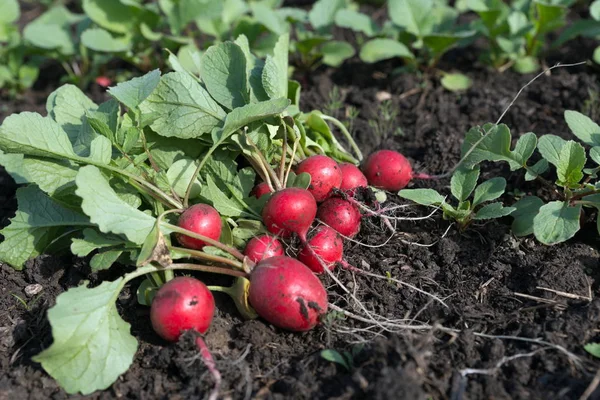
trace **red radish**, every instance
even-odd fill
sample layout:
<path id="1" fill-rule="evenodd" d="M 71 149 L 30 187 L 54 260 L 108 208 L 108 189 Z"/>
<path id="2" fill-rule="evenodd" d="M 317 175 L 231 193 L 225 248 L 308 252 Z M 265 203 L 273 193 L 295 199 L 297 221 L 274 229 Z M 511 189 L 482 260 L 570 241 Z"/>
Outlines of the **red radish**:
<path id="1" fill-rule="evenodd" d="M 296 167 L 296 173 L 299 174 L 305 172 L 311 176 L 311 181 L 308 190 L 314 197 L 317 202 L 321 202 L 330 197 L 334 189 L 339 189 L 342 182 L 342 172 L 338 164 L 332 159 L 323 155 L 315 155 L 304 160 Z"/>
<path id="2" fill-rule="evenodd" d="M 254 262 L 257 263 L 264 259 L 284 255 L 284 250 L 282 244 L 278 239 L 268 235 L 262 235 L 253 238 L 248 242 L 244 251 L 244 255 Z"/>
<path id="3" fill-rule="evenodd" d="M 178 226 L 180 227 L 215 240 L 219 240 L 221 234 L 222 224 L 220 216 L 214 208 L 206 204 L 195 204 L 182 213 L 178 222 Z M 207 244 L 201 240 L 180 234 L 177 237 L 179 242 L 187 248 L 200 250 Z"/>
<path id="4" fill-rule="evenodd" d="M 405 187 L 413 177 L 413 172 L 409 161 L 401 154 L 395 151 L 387 150 L 380 150 L 370 155 L 366 161 L 363 170 L 370 185 L 386 190 L 393 191 L 397 191 Z"/>
<path id="5" fill-rule="evenodd" d="M 204 333 L 208 330 L 213 318 L 215 306 L 212 294 L 205 284 L 196 279 L 189 277 L 177 277 L 164 284 L 157 292 L 151 304 L 150 318 L 153 328 L 157 334 L 167 341 L 177 341 L 182 332 L 189 329 Z"/>
<path id="6" fill-rule="evenodd" d="M 309 191 L 299 188 L 286 188 L 273 194 L 266 203 L 262 212 L 263 221 L 268 231 L 277 236 L 288 237 L 295 232 L 304 242 L 309 228 L 315 218 L 317 210 L 317 205 L 314 197 Z"/>
<path id="7" fill-rule="evenodd" d="M 112 84 L 112 80 L 109 78 L 105 76 L 98 76 L 97 78 L 96 76 L 95 82 L 100 86 L 104 88 L 108 87 Z"/>
<path id="8" fill-rule="evenodd" d="M 305 264 L 315 273 L 319 274 L 324 272 L 324 265 L 331 270 L 335 267 L 335 263 L 342 261 L 343 249 L 343 241 L 337 232 L 326 226 L 320 226 L 315 229 L 315 233 L 312 237 L 308 239 L 307 244 L 302 248 L 298 254 L 298 260 Z"/>
<path id="9" fill-rule="evenodd" d="M 264 195 L 272 192 L 270 187 L 269 186 L 266 182 L 262 182 L 255 186 L 250 193 L 250 195 L 256 197 L 256 198 L 260 198 Z"/>
<path id="10" fill-rule="evenodd" d="M 341 190 L 350 194 L 353 194 L 355 189 L 359 187 L 367 187 L 368 183 L 367 179 L 357 166 L 353 164 L 347 163 L 343 163 L 339 165 L 342 172 L 342 182 L 340 186 Z"/>
<path id="11" fill-rule="evenodd" d="M 272 324 L 280 328 L 292 331 L 304 331 L 312 329 L 326 312 L 328 306 L 326 290 L 320 280 L 303 264 L 297 260 L 286 256 L 277 256 L 262 261 L 255 266 L 250 276 L 249 302 L 260 316 Z"/>
<path id="12" fill-rule="evenodd" d="M 348 201 L 340 198 L 333 197 L 328 199 L 320 205 L 318 209 L 317 218 L 330 227 L 344 236 L 352 238 L 360 231 L 361 213 L 355 205 Z"/>

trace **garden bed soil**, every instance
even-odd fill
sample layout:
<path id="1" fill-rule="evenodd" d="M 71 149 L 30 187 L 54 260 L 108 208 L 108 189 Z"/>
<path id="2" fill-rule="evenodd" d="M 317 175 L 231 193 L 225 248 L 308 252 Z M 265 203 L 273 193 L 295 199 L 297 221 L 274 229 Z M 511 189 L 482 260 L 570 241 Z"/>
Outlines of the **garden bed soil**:
<path id="1" fill-rule="evenodd" d="M 372 247 L 347 242 L 345 255 L 350 263 L 375 273 L 390 275 L 444 299 L 447 307 L 405 286 L 341 271 L 337 275 L 369 310 L 409 325 L 432 324 L 435 329 L 386 332 L 351 319 L 329 318 L 324 325 L 306 333 L 288 333 L 274 328 L 260 320 L 241 321 L 228 299 L 216 293 L 219 310 L 206 338 L 224 378 L 222 392 L 223 398 L 292 399 L 577 399 L 585 392 L 600 364 L 582 349 L 587 342 L 600 341 L 600 322 L 598 234 L 592 221 L 570 242 L 547 248 L 531 238 L 514 238 L 509 231 L 510 218 L 471 227 L 461 234 L 438 214 L 424 220 L 399 223 L 397 233 L 390 239 L 378 220 L 365 220 L 358 240 Z M 445 92 L 434 77 L 423 82 L 413 75 L 393 75 L 394 62 L 370 66 L 352 62 L 337 70 L 322 68 L 305 78 L 302 109 L 323 108 L 334 85 L 339 87 L 345 107 L 338 111 L 342 119 L 347 105 L 360 110 L 354 132 L 365 153 L 383 147 L 399 150 L 410 158 L 419 172 L 443 173 L 456 164 L 465 132 L 472 126 L 496 120 L 530 76 L 487 71 L 465 50 L 448 53 L 447 63 L 467 72 L 475 84 L 463 94 Z M 61 399 L 70 397 L 30 358 L 52 343 L 46 310 L 53 305 L 58 294 L 89 279 L 93 285 L 104 279 L 115 279 L 121 270 L 91 274 L 86 260 L 69 257 L 42 256 L 29 262 L 22 272 L 0 265 L 0 399 Z M 150 328 L 148 308 L 137 305 L 134 280 L 120 295 L 117 307 L 140 343 L 132 368 L 106 391 L 71 398 L 184 399 L 206 397 L 213 383 L 197 354 L 189 334 L 175 345 L 160 340 Z M 531 84 L 502 120 L 511 127 L 514 137 L 529 131 L 571 137 L 562 117 L 564 109 L 583 110 L 590 90 L 598 90 L 598 71 L 589 66 L 555 70 Z M 402 129 L 403 136 L 375 137 L 373 124 L 381 115 L 378 98 L 389 97 L 398 114 L 389 126 Z M 6 104 L 0 111 L 0 121 L 11 112 L 29 110 L 42 111 L 49 88 L 37 88 L 18 102 Z M 0 226 L 5 226 L 15 210 L 15 184 L 3 171 L 0 175 Z M 542 189 L 500 165 L 484 167 L 484 178 L 500 174 L 506 177 L 510 187 L 534 194 Z M 351 369 L 327 361 L 319 355 L 322 349 L 355 350 Z M 361 311 L 327 278 L 331 301 L 357 314 Z M 561 59 L 575 62 L 594 47 L 579 41 Z M 414 187 L 432 187 L 447 193 L 448 181 L 415 182 Z M 540 286 L 578 296 L 570 298 L 543 291 Z M 483 369 L 485 373 L 466 375 L 466 368 Z M 428 210 L 415 208 L 412 216 L 426 215 Z M 26 295 L 39 284 L 40 294 Z M 599 389 L 588 398 L 600 399 Z M 522 297 L 519 293 L 543 299 L 535 300 Z M 530 342 L 538 339 L 554 345 Z M 403 202 L 390 195 L 391 201 Z"/>

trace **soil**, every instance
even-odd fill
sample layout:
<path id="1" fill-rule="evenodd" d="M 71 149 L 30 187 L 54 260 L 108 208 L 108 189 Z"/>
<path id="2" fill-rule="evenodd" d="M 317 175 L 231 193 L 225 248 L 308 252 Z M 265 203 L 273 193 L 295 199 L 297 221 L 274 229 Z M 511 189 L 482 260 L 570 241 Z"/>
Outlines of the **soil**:
<path id="1" fill-rule="evenodd" d="M 409 287 L 340 270 L 336 275 L 368 310 L 405 324 L 405 329 L 384 330 L 347 318 L 328 318 L 322 326 L 303 334 L 283 332 L 260 320 L 242 321 L 227 298 L 216 294 L 218 312 L 205 340 L 214 353 L 223 376 L 222 398 L 243 399 L 579 399 L 600 367 L 600 362 L 584 352 L 584 344 L 600 341 L 600 259 L 598 234 L 591 217 L 577 236 L 565 244 L 544 247 L 531 238 L 516 238 L 510 234 L 510 218 L 472 226 L 460 233 L 438 214 L 423 220 L 399 222 L 397 233 L 391 238 L 377 219 L 365 220 L 357 240 L 363 244 L 346 242 L 345 256 L 351 264 L 377 274 L 391 276 L 441 298 L 447 306 Z M 399 150 L 410 158 L 416 170 L 435 174 L 447 171 L 457 162 L 464 133 L 472 126 L 497 120 L 520 88 L 532 78 L 509 71 L 502 74 L 484 68 L 467 49 L 448 53 L 439 69 L 454 68 L 467 73 L 475 85 L 461 95 L 443 90 L 436 78 L 392 73 L 399 64 L 387 62 L 370 66 L 351 61 L 338 70 L 323 68 L 297 79 L 304 80 L 302 103 L 305 110 L 327 106 L 333 87 L 339 88 L 343 107 L 332 112 L 344 119 L 350 105 L 360 110 L 353 131 L 365 154 L 379 147 Z M 140 343 L 132 368 L 107 390 L 87 396 L 68 396 L 31 358 L 53 341 L 45 311 L 54 304 L 57 295 L 87 279 L 93 284 L 118 276 L 119 270 L 92 274 L 86 260 L 71 257 L 42 256 L 28 262 L 22 272 L 0 265 L 0 399 L 90 398 L 167 399 L 206 398 L 213 384 L 195 349 L 191 335 L 186 335 L 176 344 L 166 344 L 150 328 L 147 308 L 137 305 L 135 290 L 138 280 L 127 286 L 118 300 L 119 311 Z M 503 119 L 516 138 L 527 131 L 571 137 L 562 117 L 564 109 L 583 110 L 590 105 L 588 91 L 599 90 L 598 67 L 586 66 L 555 70 L 529 86 Z M 52 88 L 50 83 L 36 87 L 19 101 L 5 102 L 0 111 L 0 122 L 13 111 L 44 111 L 45 98 Z M 0 226 L 5 226 L 16 209 L 14 181 L 0 170 Z M 484 167 L 484 177 L 500 175 L 508 179 L 509 186 L 532 194 L 543 190 L 499 164 Z M 546 60 L 549 64 L 587 59 L 595 44 L 578 40 L 562 52 Z M 353 313 L 362 312 L 329 277 L 324 279 L 331 290 L 330 301 Z M 349 367 L 327 361 L 320 354 L 325 348 L 353 354 Z M 380 98 L 389 97 L 395 116 L 380 128 L 386 135 L 378 136 L 374 124 L 383 122 Z M 414 187 L 432 187 L 447 193 L 448 181 L 417 181 Z M 410 216 L 425 216 L 428 210 L 414 209 Z M 41 293 L 29 295 L 34 285 L 42 285 Z M 433 329 L 416 330 L 414 325 L 431 324 Z M 542 288 L 576 295 L 567 298 Z M 600 399 L 598 388 L 589 398 Z M 101 101 L 104 94 L 96 93 L 94 99 Z M 388 134 L 400 127 L 401 135 Z M 391 202 L 403 202 L 390 195 Z"/>

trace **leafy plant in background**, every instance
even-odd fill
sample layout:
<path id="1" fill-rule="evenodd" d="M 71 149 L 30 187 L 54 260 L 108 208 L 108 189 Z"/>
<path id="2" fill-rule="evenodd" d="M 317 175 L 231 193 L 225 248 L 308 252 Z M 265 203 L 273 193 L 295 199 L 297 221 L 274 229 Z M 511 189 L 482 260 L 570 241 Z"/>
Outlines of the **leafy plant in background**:
<path id="1" fill-rule="evenodd" d="M 563 45 L 568 41 L 578 36 L 591 38 L 599 40 L 600 38 L 600 0 L 595 0 L 590 3 L 589 10 L 590 19 L 583 19 L 577 20 L 564 29 L 564 30 L 553 44 L 553 47 L 559 47 Z M 592 58 L 598 64 L 600 64 L 600 45 L 594 50 Z"/>
<path id="2" fill-rule="evenodd" d="M 48 314 L 54 340 L 52 345 L 34 358 L 69 393 L 88 393 L 108 387 L 130 366 L 137 348 L 137 340 L 129 333 L 129 326 L 118 314 L 115 302 L 123 286 L 134 278 L 151 274 L 139 288 L 138 299 L 147 304 L 153 279 L 163 272 L 165 254 L 157 254 L 158 245 L 167 251 L 170 269 L 203 269 L 199 264 L 171 264 L 171 259 L 198 259 L 244 270 L 240 255 L 231 260 L 227 255 L 239 254 L 246 241 L 264 230 L 261 221 L 261 211 L 267 196 L 261 200 L 249 195 L 257 177 L 267 178 L 260 166 L 280 159 L 291 162 L 299 155 L 325 153 L 341 161 L 358 161 L 341 147 L 333 135 L 328 122 L 345 129 L 342 123 L 317 111 L 303 113 L 299 111 L 300 86 L 288 78 L 288 36 L 283 34 L 264 61 L 251 54 L 246 36 L 210 47 L 202 56 L 199 74 L 186 70 L 175 55 L 169 56 L 176 71 L 163 75 L 157 70 L 108 89 L 112 99 L 99 105 L 91 101 L 74 85 L 64 85 L 49 96 L 47 103 L 48 117 L 28 112 L 8 116 L 0 127 L 0 163 L 22 187 L 17 190 L 18 212 L 1 232 L 0 259 L 20 270 L 26 261 L 43 253 L 53 254 L 69 250 L 79 257 L 91 256 L 90 265 L 93 271 L 105 270 L 117 264 L 136 265 L 137 269 L 114 281 L 90 288 L 85 284 L 61 294 Z M 194 234 L 175 225 L 173 215 L 196 201 L 211 204 L 223 218 L 221 240 L 199 251 L 175 247 L 170 240 L 170 233 Z M 306 187 L 309 182 L 301 175 L 290 174 L 287 185 Z M 256 168 L 240 168 L 239 160 L 243 158 Z M 245 305 L 241 295 L 237 300 L 240 308 Z M 71 310 L 73 303 L 78 305 L 76 315 Z M 246 293 L 243 284 L 236 291 Z"/>
<path id="3" fill-rule="evenodd" d="M 399 192 L 399 196 L 426 206 L 436 206 L 442 209 L 444 218 L 453 220 L 457 222 L 460 230 L 466 229 L 472 222 L 499 218 L 509 215 L 514 211 L 516 207 L 506 207 L 500 202 L 486 203 L 497 199 L 504 194 L 506 183 L 505 179 L 501 177 L 495 177 L 477 185 L 480 173 L 479 167 L 471 169 L 458 168 L 452 176 L 450 188 L 452 195 L 459 202 L 454 206 L 448 203 L 445 197 L 433 189 L 404 189 Z"/>
<path id="4" fill-rule="evenodd" d="M 0 5 L 0 89 L 7 89 L 12 96 L 32 86 L 36 80 L 39 74 L 38 61 L 33 59 L 27 54 L 27 50 L 22 41 L 16 22 L 21 14 L 17 0 L 5 0 Z"/>
<path id="5" fill-rule="evenodd" d="M 499 70 L 503 70 L 512 67 L 520 73 L 529 73 L 537 71 L 540 67 L 539 58 L 547 48 L 549 43 L 548 36 L 556 32 L 565 26 L 567 13 L 574 0 L 513 0 L 508 4 L 500 0 L 468 0 L 467 4 L 469 9 L 477 13 L 480 19 L 471 26 L 488 39 L 489 43 L 489 48 L 484 57 L 485 61 Z"/>
<path id="6" fill-rule="evenodd" d="M 467 134 L 463 147 L 463 168 L 469 169 L 474 168 L 482 161 L 507 162 L 513 172 L 524 168 L 526 181 L 539 180 L 548 190 L 548 195 L 545 199 L 537 196 L 524 196 L 512 205 L 515 209 L 511 215 L 514 219 L 512 226 L 513 233 L 518 236 L 533 234 L 540 242 L 550 245 L 566 241 L 575 235 L 581 227 L 581 218 L 585 208 L 600 209 L 600 186 L 597 175 L 600 170 L 600 126 L 584 115 L 575 111 L 565 111 L 565 119 L 573 134 L 584 144 L 590 146 L 589 152 L 580 143 L 573 140 L 566 140 L 554 135 L 543 135 L 538 139 L 534 133 L 529 132 L 520 137 L 511 151 L 512 138 L 509 128 L 505 125 L 495 125 L 489 124 L 471 129 Z M 556 177 L 553 181 L 542 177 L 552 166 Z M 531 158 L 536 149 L 541 157 L 538 162 L 532 163 Z M 600 222 L 598 228 L 600 233 Z"/>

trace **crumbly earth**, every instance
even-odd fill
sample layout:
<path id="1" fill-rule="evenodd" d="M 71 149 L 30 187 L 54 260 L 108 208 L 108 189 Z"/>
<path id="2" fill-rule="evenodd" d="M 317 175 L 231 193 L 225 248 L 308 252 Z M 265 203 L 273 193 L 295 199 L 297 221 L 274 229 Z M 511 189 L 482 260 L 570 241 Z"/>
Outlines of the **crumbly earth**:
<path id="1" fill-rule="evenodd" d="M 510 218 L 472 226 L 460 233 L 438 214 L 425 220 L 400 221 L 392 239 L 378 219 L 365 219 L 356 243 L 346 243 L 345 258 L 355 266 L 380 275 L 393 277 L 443 299 L 446 305 L 395 281 L 338 271 L 337 276 L 367 310 L 408 326 L 430 324 L 433 329 L 384 329 L 334 314 L 321 327 L 302 334 L 279 331 L 260 320 L 242 321 L 227 297 L 215 294 L 219 310 L 206 338 L 224 378 L 222 393 L 224 398 L 290 399 L 577 399 L 586 390 L 600 364 L 582 349 L 587 342 L 600 342 L 599 258 L 598 235 L 591 214 L 580 233 L 567 243 L 549 247 L 540 245 L 531 238 L 514 238 L 510 233 Z M 392 73 L 399 64 L 392 62 L 368 66 L 353 61 L 338 70 L 323 68 L 308 75 L 296 75 L 303 83 L 303 110 L 329 103 L 331 90 L 338 86 L 342 107 L 331 112 L 344 120 L 350 105 L 360 111 L 352 129 L 364 153 L 383 147 L 398 150 L 411 159 L 416 170 L 435 174 L 445 172 L 458 161 L 462 137 L 471 126 L 496 121 L 520 88 L 532 78 L 508 71 L 500 75 L 478 64 L 468 49 L 447 54 L 439 68 L 455 66 L 473 79 L 473 87 L 461 95 L 445 91 L 435 78 Z M 118 299 L 118 307 L 140 344 L 132 367 L 110 389 L 87 396 L 69 396 L 30 358 L 52 342 L 46 312 L 59 294 L 87 279 L 93 284 L 119 276 L 120 270 L 91 274 L 87 261 L 67 256 L 42 256 L 29 262 L 22 272 L 0 265 L 0 399 L 56 399 L 73 398 L 182 399 L 207 397 L 213 382 L 195 351 L 192 337 L 186 334 L 178 344 L 166 344 L 151 331 L 148 308 L 137 305 L 135 290 L 139 281 L 131 282 Z M 565 109 L 598 111 L 598 104 L 589 104 L 588 90 L 598 90 L 598 69 L 590 66 L 556 70 L 533 83 L 503 118 L 515 137 L 528 131 L 571 137 L 561 115 Z M 0 109 L 0 121 L 13 111 L 42 110 L 49 86 L 42 86 Z M 524 182 L 521 172 L 512 173 L 503 165 L 485 165 L 482 176 L 505 176 L 510 189 L 546 195 L 539 186 Z M 2 171 L 0 175 L 0 226 L 5 226 L 16 209 L 14 182 Z M 330 301 L 355 314 L 364 313 L 332 279 L 324 278 L 331 294 Z M 547 63 L 579 61 L 593 51 L 593 44 L 579 41 Z M 323 359 L 320 352 L 327 348 L 350 354 L 349 368 Z M 389 97 L 395 114 L 386 126 L 378 99 Z M 447 193 L 447 181 L 413 182 L 414 187 L 432 187 Z M 425 216 L 429 211 L 413 207 L 401 216 Z M 43 286 L 41 293 L 29 297 L 24 290 L 36 284 Z M 564 297 L 539 288 L 574 294 L 577 298 Z M 599 389 L 589 399 L 600 399 Z M 378 137 L 376 123 L 385 134 Z M 390 202 L 403 203 L 390 195 Z M 391 134 L 399 127 L 402 135 Z M 538 301 L 521 295 L 540 297 Z"/>

